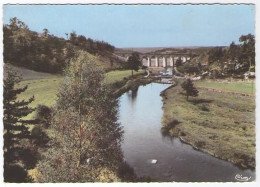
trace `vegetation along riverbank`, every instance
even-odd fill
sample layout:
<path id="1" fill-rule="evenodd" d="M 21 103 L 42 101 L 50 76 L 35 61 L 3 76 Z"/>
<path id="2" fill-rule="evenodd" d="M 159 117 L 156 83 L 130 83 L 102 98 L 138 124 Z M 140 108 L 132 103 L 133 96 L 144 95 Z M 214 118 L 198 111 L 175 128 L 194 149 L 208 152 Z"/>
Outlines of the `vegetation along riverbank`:
<path id="1" fill-rule="evenodd" d="M 189 98 L 189 101 L 186 101 L 185 97 L 182 93 L 183 91 L 179 83 L 177 86 L 167 89 L 162 93 L 163 101 L 163 110 L 164 112 L 162 120 L 163 123 L 162 132 L 172 136 L 178 136 L 182 141 L 192 145 L 196 149 L 206 152 L 218 158 L 224 159 L 244 168 L 255 168 L 255 98 L 251 96 L 244 96 L 240 94 L 231 94 L 228 92 L 216 92 L 209 89 L 199 89 L 199 96 L 195 98 Z M 240 83 L 241 87 L 233 87 L 240 89 L 235 91 L 242 93 L 248 93 L 247 83 Z M 221 87 L 223 91 L 225 86 L 224 87 L 221 83 L 211 82 L 210 85 L 216 88 Z M 210 83 L 205 82 L 199 82 L 195 85 L 206 85 Z"/>
<path id="2" fill-rule="evenodd" d="M 47 75 L 41 79 L 25 80 L 19 83 L 18 87 L 28 85 L 28 89 L 24 92 L 19 95 L 19 99 L 27 100 L 31 96 L 29 95 L 34 95 L 35 100 L 29 106 L 38 108 L 39 105 L 43 106 L 52 107 L 56 107 L 57 97 L 57 93 L 59 92 L 59 88 L 62 82 L 64 82 L 64 77 L 59 76 L 55 77 L 50 77 Z M 111 71 L 104 74 L 104 79 L 102 84 L 109 89 L 111 89 L 115 98 L 119 97 L 122 94 L 127 91 L 135 88 L 142 84 L 147 84 L 153 80 L 150 78 L 144 78 L 144 73 L 141 69 L 132 76 L 131 70 L 117 70 L 115 71 Z M 151 180 L 149 179 L 137 178 L 134 173 L 128 165 L 123 163 L 120 169 L 121 174 L 127 172 L 128 178 L 126 180 L 125 176 L 121 178 L 116 178 L 114 175 L 112 180 L 118 181 L 122 181 L 129 180 L 129 176 L 132 181 L 136 180 L 145 181 Z M 34 168 L 28 170 L 29 175 L 34 181 L 38 181 L 39 174 L 38 169 L 32 169 Z M 55 137 L 55 133 L 52 128 L 50 128 L 45 130 L 48 136 L 52 138 Z M 32 119 L 38 116 L 37 110 L 27 116 L 26 115 L 26 119 Z M 106 172 L 104 177 L 99 180 L 103 181 L 108 181 L 107 171 L 103 171 Z M 30 129 L 34 131 L 34 127 L 30 125 Z M 45 148 L 39 152 L 46 152 Z M 19 67 L 17 70 L 19 71 Z"/>
<path id="3" fill-rule="evenodd" d="M 20 94 L 18 99 L 27 99 L 32 95 L 34 95 L 35 100 L 29 105 L 32 107 L 36 107 L 39 105 L 45 105 L 49 107 L 54 106 L 56 102 L 57 96 L 56 96 L 59 86 L 64 78 L 64 77 L 60 76 L 54 77 L 56 78 L 46 76 L 46 77 L 39 79 L 25 80 L 21 82 L 18 86 L 23 86 L 28 85 L 28 89 L 24 92 Z M 128 84 L 132 82 L 136 79 L 142 79 L 143 75 L 143 71 L 141 70 L 140 70 L 134 74 L 133 79 L 131 76 L 131 70 L 114 70 L 116 71 L 111 71 L 106 73 L 105 75 L 104 84 L 114 85 L 112 86 L 115 91 L 119 89 L 121 90 L 120 92 L 124 91 L 123 90 L 127 91 L 126 87 L 127 89 L 131 88 L 129 86 L 125 86 L 126 83 L 129 82 Z M 33 113 L 29 115 L 26 117 L 29 118 L 33 117 L 34 113 Z M 124 87 L 124 90 L 119 88 Z M 147 79 L 145 80 L 149 80 L 151 79 Z M 18 73 L 20 73 L 19 70 Z M 28 73 L 27 76 L 29 76 Z"/>

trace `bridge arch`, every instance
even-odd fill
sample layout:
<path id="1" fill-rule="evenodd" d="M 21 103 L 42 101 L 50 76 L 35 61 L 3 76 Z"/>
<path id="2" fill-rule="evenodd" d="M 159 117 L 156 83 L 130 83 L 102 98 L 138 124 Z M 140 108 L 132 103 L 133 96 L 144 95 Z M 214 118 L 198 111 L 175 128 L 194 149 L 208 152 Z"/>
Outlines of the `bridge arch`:
<path id="1" fill-rule="evenodd" d="M 150 61 L 149 57 L 145 56 L 142 56 L 141 59 L 142 65 L 145 66 L 150 67 Z"/>

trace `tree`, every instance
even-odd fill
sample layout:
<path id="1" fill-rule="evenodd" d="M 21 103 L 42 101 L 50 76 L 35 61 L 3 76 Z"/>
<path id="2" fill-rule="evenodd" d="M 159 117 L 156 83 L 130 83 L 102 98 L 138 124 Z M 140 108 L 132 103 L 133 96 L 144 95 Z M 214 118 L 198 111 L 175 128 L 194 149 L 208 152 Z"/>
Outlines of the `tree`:
<path id="1" fill-rule="evenodd" d="M 64 68 L 69 60 L 74 56 L 74 51 L 83 50 L 93 54 L 99 53 L 101 56 L 104 55 L 109 56 L 114 50 L 114 46 L 102 41 L 95 41 L 82 35 L 77 35 L 75 31 L 70 34 L 67 33 L 67 39 L 59 38 L 49 34 L 48 28 L 43 29 L 43 31 L 41 35 L 38 33 L 30 30 L 27 25 L 15 17 L 10 19 L 9 25 L 4 25 L 3 30 L 4 38 L 3 36 L 4 46 L 4 63 L 11 63 L 16 65 L 21 66 L 38 71 L 44 72 L 55 73 L 61 73 Z"/>
<path id="2" fill-rule="evenodd" d="M 227 59 L 228 57 L 232 62 L 233 64 L 234 62 L 234 65 L 232 69 L 228 68 L 229 73 L 230 72 L 234 72 L 236 69 L 236 65 L 240 62 L 238 61 L 240 58 L 240 54 L 241 48 L 238 44 L 237 46 L 234 41 L 230 44 L 227 54 L 228 54 L 228 55 Z"/>
<path id="3" fill-rule="evenodd" d="M 14 168 L 16 163 L 19 161 L 23 161 L 20 154 L 23 152 L 23 148 L 21 145 L 21 140 L 31 138 L 29 129 L 28 124 L 34 124 L 37 122 L 34 120 L 28 120 L 22 119 L 27 115 L 34 111 L 34 109 L 27 106 L 35 99 L 32 96 L 28 101 L 23 100 L 21 101 L 17 100 L 17 95 L 27 90 L 27 86 L 20 88 L 15 87 L 21 80 L 17 73 L 9 68 L 5 67 L 5 69 L 7 76 L 4 80 L 4 91 L 3 95 L 4 99 L 3 103 L 4 115 L 3 121 L 4 125 L 4 160 L 5 170 L 8 174 L 10 168 Z M 7 181 L 13 177 L 5 175 L 5 181 Z M 14 181 L 8 181 L 11 182 L 16 182 Z"/>
<path id="4" fill-rule="evenodd" d="M 12 30 L 23 29 L 28 29 L 28 27 L 25 23 L 21 21 L 16 17 L 13 18 L 12 17 L 9 21 L 10 25 L 10 27 Z"/>
<path id="5" fill-rule="evenodd" d="M 194 97 L 198 96 L 199 91 L 198 93 L 198 91 L 194 86 L 191 80 L 189 79 L 188 79 L 182 83 L 181 86 L 184 90 L 185 91 L 186 99 L 188 102 L 188 97 L 190 96 L 194 96 Z"/>
<path id="6" fill-rule="evenodd" d="M 208 53 L 209 57 L 208 56 L 208 60 L 210 64 L 218 60 L 221 60 L 223 57 L 223 52 L 222 47 L 215 47 L 211 49 Z"/>
<path id="7" fill-rule="evenodd" d="M 179 57 L 176 61 L 176 65 L 177 67 L 182 65 L 182 62 L 180 58 Z"/>
<path id="8" fill-rule="evenodd" d="M 39 122 L 44 128 L 48 128 L 49 127 L 51 122 L 52 108 L 49 107 L 45 105 L 38 105 L 36 111 L 37 111 L 36 116 L 36 118 Z"/>
<path id="9" fill-rule="evenodd" d="M 240 42 L 242 42 L 241 49 L 241 53 L 240 60 L 245 63 L 247 67 L 255 66 L 255 39 L 254 35 L 250 34 L 246 35 L 242 35 L 239 39 Z"/>
<path id="10" fill-rule="evenodd" d="M 70 32 L 70 38 L 69 39 L 72 44 L 77 46 L 78 44 L 77 35 L 75 31 L 74 30 L 71 34 Z"/>
<path id="11" fill-rule="evenodd" d="M 230 45 L 228 51 L 229 58 L 233 61 L 237 59 L 239 56 L 240 48 L 238 44 L 237 46 L 234 42 L 234 40 Z"/>
<path id="12" fill-rule="evenodd" d="M 127 64 L 128 68 L 132 70 L 132 77 L 133 75 L 133 71 L 138 71 L 141 65 L 141 61 L 138 53 L 137 52 L 133 52 L 129 57 L 127 61 Z"/>
<path id="13" fill-rule="evenodd" d="M 43 35 L 46 39 L 48 37 L 49 31 L 48 29 L 44 28 L 43 31 Z"/>
<path id="14" fill-rule="evenodd" d="M 190 73 L 188 74 L 194 73 L 198 73 L 199 71 L 199 70 L 198 66 L 192 64 L 186 63 L 183 65 L 178 67 L 178 70 L 183 73 Z"/>
<path id="15" fill-rule="evenodd" d="M 95 64 L 96 59 L 91 57 L 86 53 L 80 52 L 76 57 L 72 59 L 65 72 L 66 77 L 62 85 L 58 94 L 57 106 L 54 110 L 54 114 L 52 118 L 52 126 L 55 136 L 50 142 L 51 148 L 46 152 L 45 157 L 37 166 L 39 173 L 39 182 L 90 182 L 99 181 L 99 176 L 102 170 L 106 168 L 110 171 L 116 173 L 119 164 L 122 160 L 122 155 L 120 145 L 122 131 L 117 120 L 117 100 L 115 100 L 107 89 L 102 83 L 104 77 L 103 70 Z"/>

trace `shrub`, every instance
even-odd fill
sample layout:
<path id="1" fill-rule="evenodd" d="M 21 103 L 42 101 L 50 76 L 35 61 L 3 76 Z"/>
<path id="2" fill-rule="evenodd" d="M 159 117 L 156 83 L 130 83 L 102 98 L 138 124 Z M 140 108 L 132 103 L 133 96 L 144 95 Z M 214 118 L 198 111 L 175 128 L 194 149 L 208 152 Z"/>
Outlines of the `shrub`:
<path id="1" fill-rule="evenodd" d="M 33 149 L 25 148 L 27 149 L 23 149 L 19 152 L 21 153 L 19 154 L 22 159 L 24 164 L 26 168 L 27 169 L 31 169 L 35 167 L 38 160 L 38 156 L 39 158 L 37 150 Z"/>
<path id="2" fill-rule="evenodd" d="M 40 123 L 44 124 L 44 128 L 45 126 L 46 128 L 50 126 L 51 117 L 52 113 L 52 109 L 49 107 L 45 105 L 38 105 L 37 110 L 36 119 L 38 119 Z"/>
<path id="3" fill-rule="evenodd" d="M 32 130 L 31 135 L 34 143 L 39 146 L 45 146 L 47 144 L 50 139 L 46 133 L 42 128 L 40 125 L 36 125 Z"/>
<path id="4" fill-rule="evenodd" d="M 199 109 L 203 110 L 201 111 L 206 111 L 206 112 L 210 111 L 209 108 L 208 109 L 205 105 L 201 105 L 200 107 L 199 105 Z"/>
<path id="5" fill-rule="evenodd" d="M 123 181 L 128 182 L 128 181 L 130 182 L 131 181 L 132 182 L 136 180 L 137 178 L 135 173 L 134 172 L 133 168 L 130 167 L 126 162 L 122 162 L 119 167 L 118 169 L 118 173 L 119 179 L 120 177 Z"/>
<path id="6" fill-rule="evenodd" d="M 32 180 L 28 176 L 27 171 L 23 169 L 20 165 L 14 164 L 10 165 L 5 165 L 4 168 L 4 182 L 16 183 L 20 183 L 31 182 Z"/>
<path id="7" fill-rule="evenodd" d="M 203 141 L 197 141 L 195 144 L 195 145 L 197 148 L 201 148 L 207 144 Z"/>
<path id="8" fill-rule="evenodd" d="M 182 73 L 190 73 L 188 74 L 195 73 L 199 73 L 199 71 L 200 71 L 198 66 L 187 63 L 186 64 L 178 66 L 178 71 Z"/>

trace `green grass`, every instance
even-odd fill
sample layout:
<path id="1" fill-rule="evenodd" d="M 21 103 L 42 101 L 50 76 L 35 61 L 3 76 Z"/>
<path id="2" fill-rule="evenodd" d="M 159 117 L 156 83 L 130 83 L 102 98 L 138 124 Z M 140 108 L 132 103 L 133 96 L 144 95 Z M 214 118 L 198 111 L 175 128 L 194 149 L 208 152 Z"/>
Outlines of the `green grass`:
<path id="1" fill-rule="evenodd" d="M 245 96 L 237 94 L 221 93 L 210 91 L 203 89 L 199 89 L 199 97 L 189 97 L 189 101 L 186 101 L 185 96 L 181 94 L 182 90 L 180 85 L 166 91 L 163 101 L 164 103 L 163 108 L 164 112 L 162 121 L 165 127 L 170 129 L 169 132 L 171 136 L 180 136 L 184 141 L 193 145 L 200 149 L 223 159 L 228 160 L 240 165 L 254 167 L 255 149 L 255 97 Z M 209 85 L 218 85 L 218 88 L 226 88 L 225 86 L 221 86 L 220 83 L 212 83 Z M 174 125 L 174 120 L 176 120 L 181 123 Z"/>
<path id="2" fill-rule="evenodd" d="M 39 72 L 21 67 L 15 66 L 11 64 L 5 64 L 5 66 L 10 68 L 18 73 L 19 76 L 21 76 L 22 80 L 30 80 L 50 78 L 60 78 L 61 76 L 62 75 L 53 74 L 49 73 Z M 7 73 L 5 70 L 4 72 L 4 77 L 8 76 L 7 75 Z"/>
<path id="3" fill-rule="evenodd" d="M 49 79 L 39 79 L 22 81 L 18 86 L 17 84 L 18 87 L 28 85 L 28 89 L 24 92 L 19 95 L 18 96 L 18 100 L 26 100 L 33 96 L 35 100 L 28 106 L 32 107 L 36 107 L 39 105 L 53 106 L 55 104 L 56 100 L 56 96 L 59 86 L 64 78 L 51 78 Z M 26 119 L 31 119 L 35 114 L 35 112 L 33 112 L 26 117 Z"/>
<path id="4" fill-rule="evenodd" d="M 59 86 L 63 79 L 64 78 L 52 78 L 48 79 L 43 79 L 31 80 L 23 81 L 17 86 L 23 86 L 28 85 L 28 89 L 24 92 L 19 95 L 19 99 L 27 99 L 32 96 L 34 96 L 35 99 L 31 106 L 34 107 L 40 104 L 43 104 L 47 106 L 51 106 L 55 104 L 56 96 Z"/>
<path id="5" fill-rule="evenodd" d="M 216 89 L 224 91 L 229 91 L 242 93 L 249 94 L 255 94 L 255 81 L 247 82 L 240 81 L 234 82 L 225 82 L 207 81 L 199 81 L 194 84 L 197 86 L 199 86 L 203 87 Z"/>
<path id="6" fill-rule="evenodd" d="M 131 76 L 132 76 L 132 71 L 130 70 L 120 70 L 122 71 L 117 70 L 115 71 L 111 71 L 107 73 L 106 72 L 105 79 L 105 83 L 108 84 L 114 83 L 122 80 L 125 78 L 127 78 Z M 140 70 L 137 72 L 134 71 L 134 75 L 143 73 L 143 70 Z"/>
<path id="7" fill-rule="evenodd" d="M 38 105 L 42 105 L 51 106 L 55 105 L 57 97 L 56 96 L 57 93 L 61 83 L 63 79 L 62 77 L 57 77 L 59 78 L 49 78 L 30 80 L 23 81 L 17 86 L 23 86 L 28 85 L 28 89 L 24 92 L 19 95 L 18 99 L 21 100 L 25 99 L 26 100 L 33 96 L 34 96 L 35 100 L 30 104 L 30 107 L 37 107 Z M 106 83 L 104 84 L 110 84 L 123 80 L 123 79 L 131 76 L 131 70 L 116 70 L 118 71 L 113 71 L 106 73 L 104 82 Z M 35 114 L 35 112 L 27 116 L 26 119 L 28 119 L 32 118 Z M 144 71 L 140 71 L 138 72 L 134 72 L 134 74 L 139 74 L 143 72 Z"/>

